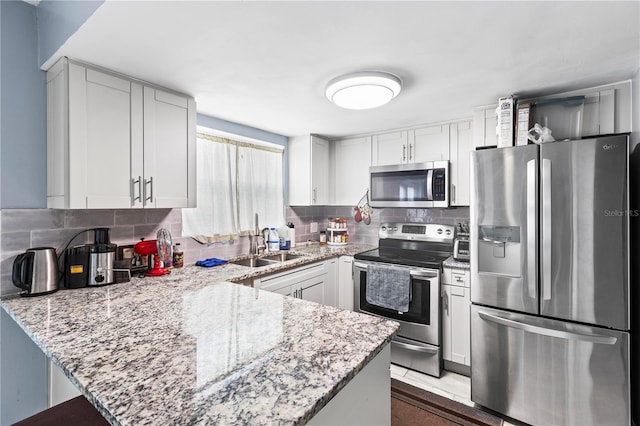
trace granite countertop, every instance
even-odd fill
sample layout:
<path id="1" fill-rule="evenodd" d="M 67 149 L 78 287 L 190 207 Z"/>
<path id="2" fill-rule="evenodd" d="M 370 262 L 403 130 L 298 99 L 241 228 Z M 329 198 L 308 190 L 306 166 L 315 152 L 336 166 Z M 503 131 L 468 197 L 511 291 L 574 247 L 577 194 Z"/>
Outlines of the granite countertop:
<path id="1" fill-rule="evenodd" d="M 455 260 L 452 255 L 450 257 L 446 259 L 443 263 L 443 267 L 454 268 L 470 270 L 470 263 L 468 262 L 464 262 Z"/>
<path id="2" fill-rule="evenodd" d="M 315 414 L 365 366 L 390 340 L 399 325 L 394 322 L 263 291 L 225 281 L 253 275 L 268 268 L 251 268 L 235 265 L 208 268 L 190 266 L 174 270 L 170 275 L 153 278 L 133 278 L 131 282 L 101 287 L 59 291 L 51 295 L 28 298 L 15 297 L 0 301 L 8 313 L 112 424 L 132 425 L 157 424 L 303 424 Z M 363 250 L 355 246 L 340 247 L 341 253 L 329 247 L 296 247 L 296 251 L 309 253 L 306 262 Z M 298 264 L 296 259 L 287 265 Z"/>

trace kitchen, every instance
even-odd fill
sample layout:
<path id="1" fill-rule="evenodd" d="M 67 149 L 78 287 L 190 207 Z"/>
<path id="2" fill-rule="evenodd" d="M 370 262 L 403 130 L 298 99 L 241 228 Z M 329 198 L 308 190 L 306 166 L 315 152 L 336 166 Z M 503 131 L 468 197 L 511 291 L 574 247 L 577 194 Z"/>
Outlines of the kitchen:
<path id="1" fill-rule="evenodd" d="M 611 28 L 624 28 L 625 31 L 607 31 L 607 37 L 614 37 L 613 33 L 619 33 L 613 41 L 608 41 L 594 54 L 592 45 L 599 45 L 595 40 L 585 46 L 578 46 L 569 42 L 556 50 L 555 56 L 544 59 L 550 63 L 559 63 L 570 69 L 563 73 L 553 69 L 547 72 L 537 57 L 530 57 L 515 50 L 500 53 L 498 57 L 492 56 L 490 48 L 478 49 L 470 60 L 462 56 L 456 61 L 451 57 L 453 70 L 443 71 L 452 75 L 460 75 L 453 80 L 434 74 L 442 64 L 415 69 L 411 74 L 402 75 L 405 86 L 401 94 L 384 108 L 357 114 L 349 113 L 328 103 L 324 97 L 323 89 L 328 80 L 342 73 L 357 70 L 365 66 L 383 66 L 392 72 L 403 74 L 392 62 L 383 61 L 375 56 L 368 57 L 361 61 L 349 51 L 344 56 L 344 61 L 322 72 L 315 70 L 320 66 L 317 62 L 323 57 L 339 56 L 338 46 L 343 40 L 330 34 L 328 29 L 316 28 L 318 38 L 321 34 L 323 43 L 312 37 L 314 31 L 309 27 L 310 23 L 302 18 L 277 21 L 275 26 L 281 28 L 291 26 L 291 30 L 312 38 L 304 42 L 320 45 L 326 44 L 330 53 L 318 50 L 318 56 L 311 55 L 309 49 L 291 48 L 296 55 L 302 55 L 305 51 L 308 56 L 300 56 L 301 68 L 284 73 L 283 64 L 271 63 L 261 69 L 270 69 L 288 76 L 292 74 L 305 76 L 305 80 L 296 82 L 293 90 L 265 94 L 264 100 L 256 98 L 248 104 L 239 98 L 236 91 L 259 90 L 255 88 L 249 89 L 243 85 L 257 78 L 255 71 L 243 76 L 245 83 L 229 84 L 227 89 L 224 84 L 233 72 L 222 70 L 221 74 L 210 79 L 218 82 L 214 87 L 201 89 L 221 97 L 228 91 L 230 98 L 237 97 L 236 101 L 228 99 L 220 106 L 208 105 L 205 96 L 196 96 L 199 111 L 210 112 L 198 115 L 198 124 L 247 137 L 283 145 L 291 142 L 295 136 L 317 133 L 324 135 L 326 139 L 335 140 L 342 139 L 346 142 L 340 148 L 344 150 L 353 149 L 348 156 L 335 156 L 335 161 L 329 163 L 345 168 L 344 160 L 349 157 L 346 167 L 360 160 L 366 162 L 366 151 L 357 148 L 367 142 L 373 146 L 373 137 L 377 147 L 382 147 L 384 140 L 389 140 L 389 144 L 399 148 L 403 141 L 415 136 L 415 127 L 441 127 L 447 124 L 449 132 L 455 122 L 457 130 L 471 128 L 463 123 L 472 121 L 475 131 L 475 120 L 471 120 L 476 108 L 497 103 L 498 98 L 513 93 L 532 95 L 562 93 L 632 79 L 631 103 L 638 106 L 638 57 L 636 25 L 628 25 L 624 17 L 637 18 L 637 4 L 631 2 L 622 4 L 631 8 L 630 12 L 616 12 L 596 3 L 590 7 L 595 8 L 584 18 L 597 22 L 597 17 L 612 15 L 611 21 L 619 19 L 624 23 L 619 26 L 607 20 Z M 46 210 L 46 156 L 43 152 L 46 145 L 46 108 L 44 102 L 44 74 L 41 67 L 90 15 L 96 9 L 104 15 L 95 15 L 92 19 L 109 19 L 109 13 L 116 13 L 115 6 L 108 3 L 102 5 L 98 2 L 86 4 L 83 8 L 94 10 L 81 10 L 61 2 L 60 7 L 68 7 L 64 14 L 69 19 L 79 19 L 74 28 L 68 28 L 69 23 L 56 27 L 55 20 L 45 13 L 48 7 L 56 8 L 45 1 L 35 7 L 27 4 L 2 4 L 3 34 L 3 55 L 11 55 L 15 68 L 10 68 L 10 61 L 2 60 L 3 96 L 2 193 L 2 212 L 3 228 L 2 287 L 3 293 L 17 290 L 6 278 L 10 275 L 11 263 L 16 253 L 35 245 L 57 245 L 70 238 L 70 229 L 104 226 L 113 227 L 113 239 L 119 241 L 135 241 L 140 235 L 149 239 L 157 225 L 168 226 L 176 237 L 182 222 L 180 210 L 164 209 L 154 209 L 146 212 L 122 210 Z M 289 200 L 286 215 L 287 220 L 296 223 L 297 240 L 303 242 L 309 239 L 317 240 L 326 218 L 333 216 L 351 217 L 351 209 L 366 191 L 367 184 L 365 175 L 363 186 L 345 185 L 344 182 L 363 182 L 362 177 L 355 179 L 347 174 L 339 182 L 327 183 L 333 192 L 332 197 L 336 197 L 336 188 L 346 191 L 336 201 L 332 200 L 316 205 L 306 205 L 296 200 Z M 432 222 L 452 224 L 469 220 L 469 210 L 462 202 L 459 207 L 446 209 L 398 208 L 376 209 L 371 225 L 349 223 L 350 241 L 375 246 L 378 240 L 377 232 L 380 225 L 386 221 L 403 222 Z M 162 59 L 163 51 L 176 53 L 171 32 L 156 30 L 153 34 L 154 43 L 149 48 L 164 62 L 162 67 L 138 60 L 133 70 L 123 66 L 119 69 L 144 80 L 149 80 L 187 93 L 191 93 L 181 82 L 171 83 L 166 74 L 179 73 L 182 68 L 198 74 L 200 69 L 184 66 L 184 59 L 176 60 Z M 185 247 L 187 264 L 208 257 L 229 257 L 246 251 L 248 242 L 206 250 L 185 238 L 181 241 Z M 509 79 L 487 79 L 484 90 L 471 90 L 468 85 L 470 79 L 477 85 L 478 75 L 469 72 L 468 61 L 474 62 L 480 70 L 483 63 L 492 62 L 510 67 Z M 300 107 L 286 111 L 280 110 L 281 98 L 294 96 L 296 91 L 306 93 L 311 90 L 317 103 L 327 110 L 326 116 Z M 367 44 L 358 34 L 358 26 L 350 27 L 348 20 L 353 18 L 354 11 L 347 7 L 342 21 L 335 21 L 334 14 L 327 12 L 319 15 L 336 27 L 352 28 L 350 32 L 341 36 L 353 41 L 349 48 L 365 49 L 359 44 Z M 115 62 L 103 63 L 99 56 L 96 60 L 92 55 L 107 55 L 96 40 L 84 40 L 76 38 L 69 41 L 78 44 L 75 48 L 86 51 L 80 59 L 98 64 L 110 69 L 119 68 Z M 470 43 L 470 36 L 478 32 L 486 20 L 478 20 L 472 25 L 473 21 L 465 14 L 465 24 L 460 28 L 467 28 L 467 37 L 462 36 L 447 43 L 457 43 L 449 47 L 452 52 L 471 50 L 466 43 Z M 394 32 L 403 28 L 407 51 L 422 52 L 420 46 L 429 36 L 409 38 L 420 28 L 416 20 L 411 20 L 412 25 L 402 26 L 395 20 Z M 421 76 L 415 73 L 429 74 L 437 82 L 449 82 L 436 84 L 438 91 L 420 96 L 412 91 L 412 84 L 418 90 Z M 391 52 L 390 47 L 385 44 L 385 31 L 374 28 L 370 32 L 380 34 L 371 38 L 371 44 L 375 44 L 386 52 Z M 558 47 L 552 40 L 565 38 L 570 39 L 571 30 L 561 31 L 546 36 L 546 43 L 539 42 L 535 44 Z M 117 34 L 112 34 L 114 29 L 102 23 L 93 36 L 98 40 L 113 37 L 115 43 Z M 423 18 L 428 25 L 441 34 L 450 32 L 451 24 L 447 25 L 444 19 L 440 23 L 430 18 Z M 535 26 L 545 26 L 544 20 L 555 18 L 537 8 L 530 5 L 529 13 L 538 12 L 532 19 L 539 19 Z M 268 25 L 247 11 L 246 22 L 255 28 L 263 28 Z M 126 33 L 123 28 L 121 35 L 126 41 L 118 41 L 126 46 L 129 39 L 144 40 L 147 34 Z M 243 44 L 229 57 L 241 63 L 242 53 L 251 44 L 242 39 Z M 566 5 L 559 14 L 565 20 L 572 20 L 575 5 Z M 293 164 L 289 156 L 289 179 L 285 179 L 285 185 L 292 181 L 291 176 L 297 173 L 296 168 L 305 167 L 300 163 Z M 638 117 L 633 115 L 631 150 L 637 141 Z M 449 17 L 461 12 L 462 6 L 446 8 L 442 5 L 443 15 Z M 11 52 L 12 45 L 5 49 L 4 40 L 17 40 L 25 45 L 21 48 Z M 400 104 L 403 99 L 412 100 L 423 99 L 424 106 Z M 259 79 L 256 83 L 267 87 L 278 79 L 278 75 L 271 75 L 272 81 Z M 495 38 L 483 39 L 487 47 L 499 42 L 498 32 L 494 30 Z M 31 78 L 25 87 L 16 85 L 14 89 L 12 81 L 21 82 L 20 75 Z M 132 56 L 139 56 L 144 53 L 132 48 L 124 52 Z M 36 9 L 38 9 L 38 27 L 42 33 L 49 30 L 36 39 Z M 533 81 L 516 79 L 514 75 L 532 75 Z M 336 132 L 330 123 L 343 123 L 344 129 Z M 526 34 L 527 38 L 543 37 L 541 31 Z M 165 75 L 152 78 L 160 67 L 165 69 Z M 315 124 L 305 127 L 301 123 L 308 122 L 309 118 L 314 116 Z M 555 19 L 553 29 L 561 28 L 560 17 Z M 624 60 L 608 60 L 609 55 L 620 55 Z M 313 233 L 311 229 L 312 223 L 318 223 L 322 226 Z M 217 46 L 210 49 L 213 54 L 225 51 Z M 254 15 L 263 16 L 268 12 L 259 9 Z M 10 26 L 18 22 L 24 23 L 19 29 Z M 197 77 L 191 74 L 184 77 L 184 81 Z M 10 143 L 12 139 L 25 141 L 20 144 Z M 265 54 L 255 53 L 255 58 L 264 58 Z M 296 105 L 303 105 L 309 101 L 298 100 Z M 409 19 L 403 13 L 396 20 Z M 506 59 L 500 55 L 513 55 L 513 59 Z M 7 322 L 3 316 L 3 336 Z M 156 10 L 158 18 L 162 17 L 162 10 Z M 360 137 L 371 138 L 367 141 L 356 140 Z M 535 73 L 531 73 L 529 67 L 537 67 Z M 393 115 L 401 117 L 396 121 L 391 121 Z M 226 40 L 222 35 L 216 34 L 222 42 Z M 40 93 L 32 88 L 41 85 Z M 434 126 L 422 126 L 426 123 L 435 123 Z M 301 116 L 293 115 L 297 108 Z M 11 30 L 8 39 L 4 32 Z M 498 7 L 487 3 L 484 7 Z M 24 104 L 13 99 L 24 99 Z M 329 176 L 338 176 L 332 170 Z M 289 198 L 293 188 L 289 185 Z M 5 26 L 5 19 L 10 19 L 9 23 Z M 383 20 L 375 22 L 382 26 Z M 493 9 L 482 12 L 489 14 Z M 8 108 L 5 102 L 12 102 Z M 106 166 L 104 173 L 110 172 Z M 276 43 L 285 43 L 279 39 Z M 206 25 L 207 20 L 199 25 Z M 36 51 L 41 57 L 36 58 Z M 23 53 L 32 52 L 30 56 Z M 271 44 L 277 41 L 268 40 Z M 90 25 L 85 30 L 91 30 Z M 13 75 L 13 79 L 6 81 Z M 21 159 L 28 159 L 28 163 Z"/>

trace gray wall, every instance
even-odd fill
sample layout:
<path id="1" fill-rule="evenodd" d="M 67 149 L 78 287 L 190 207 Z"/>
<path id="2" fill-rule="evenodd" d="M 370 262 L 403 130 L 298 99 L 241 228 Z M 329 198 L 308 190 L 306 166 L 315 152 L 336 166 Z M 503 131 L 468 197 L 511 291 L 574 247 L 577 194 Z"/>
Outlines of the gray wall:
<path id="1" fill-rule="evenodd" d="M 0 136 L 0 208 L 41 208 L 46 206 L 46 106 L 45 73 L 39 70 L 36 53 L 37 45 L 36 8 L 22 1 L 0 1 L 1 18 L 0 33 L 1 45 L 1 73 L 0 82 L 2 89 L 0 95 L 1 124 Z"/>
<path id="2" fill-rule="evenodd" d="M 80 1 L 56 0 L 42 0 L 37 7 L 39 40 L 38 41 L 38 64 L 41 65 L 46 61 L 65 43 L 67 39 L 77 31 L 80 27 L 104 2 L 104 0 L 84 0 Z"/>

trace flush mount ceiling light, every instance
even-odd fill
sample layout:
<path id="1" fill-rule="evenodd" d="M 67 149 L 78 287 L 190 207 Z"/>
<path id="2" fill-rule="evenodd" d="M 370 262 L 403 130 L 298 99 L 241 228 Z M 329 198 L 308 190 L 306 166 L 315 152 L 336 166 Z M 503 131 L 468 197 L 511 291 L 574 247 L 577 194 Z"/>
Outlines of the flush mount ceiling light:
<path id="1" fill-rule="evenodd" d="M 392 74 L 383 72 L 370 71 L 353 73 L 338 77 L 332 80 L 327 84 L 326 91 L 326 96 L 330 101 L 343 108 L 356 110 L 373 108 L 381 106 L 385 104 L 398 95 L 401 89 L 401 82 L 399 78 Z"/>

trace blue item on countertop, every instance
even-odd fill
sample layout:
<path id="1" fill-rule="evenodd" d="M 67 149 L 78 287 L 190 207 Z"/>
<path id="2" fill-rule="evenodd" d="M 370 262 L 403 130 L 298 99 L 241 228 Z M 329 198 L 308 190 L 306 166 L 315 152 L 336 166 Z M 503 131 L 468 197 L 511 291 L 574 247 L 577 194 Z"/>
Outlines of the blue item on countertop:
<path id="1" fill-rule="evenodd" d="M 198 266 L 208 267 L 212 267 L 220 265 L 225 264 L 229 261 L 227 260 L 215 258 L 210 258 L 208 259 L 200 260 L 196 261 L 195 265 Z"/>

